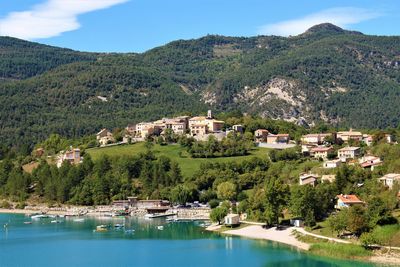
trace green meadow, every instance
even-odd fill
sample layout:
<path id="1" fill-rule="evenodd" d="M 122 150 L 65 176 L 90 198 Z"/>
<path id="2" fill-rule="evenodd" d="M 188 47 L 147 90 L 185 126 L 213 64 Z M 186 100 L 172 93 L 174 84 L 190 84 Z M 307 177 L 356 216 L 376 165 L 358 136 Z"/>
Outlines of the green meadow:
<path id="1" fill-rule="evenodd" d="M 202 163 L 211 162 L 217 162 L 221 163 L 235 161 L 241 161 L 255 157 L 266 157 L 268 149 L 266 148 L 254 148 L 249 155 L 244 156 L 230 157 L 206 158 L 191 158 L 184 148 L 179 145 L 169 145 L 163 146 L 155 144 L 152 149 L 156 156 L 167 156 L 172 160 L 178 162 L 181 168 L 183 177 L 189 177 L 196 171 L 197 171 Z M 146 143 L 142 142 L 131 145 L 124 145 L 87 149 L 86 152 L 90 154 L 93 160 L 95 161 L 103 155 L 107 155 L 111 157 L 126 155 L 136 155 L 146 151 L 145 144 Z"/>

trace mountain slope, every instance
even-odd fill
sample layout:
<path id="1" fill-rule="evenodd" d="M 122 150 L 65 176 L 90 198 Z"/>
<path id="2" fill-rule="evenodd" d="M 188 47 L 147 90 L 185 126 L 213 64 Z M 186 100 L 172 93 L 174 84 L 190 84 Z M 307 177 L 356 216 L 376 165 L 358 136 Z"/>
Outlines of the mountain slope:
<path id="1" fill-rule="evenodd" d="M 9 37 L 0 37 L 0 80 L 7 79 L 23 79 L 37 75 L 61 65 L 79 61 L 93 61 L 97 58 L 96 54 L 78 52 L 68 49 L 64 49 L 25 41 Z"/>
<path id="2" fill-rule="evenodd" d="M 18 55 L 5 60 L 0 57 L 0 73 L 7 73 L 1 77 L 21 79 L 17 81 L 11 80 L 0 83 L 0 101 L 5 104 L 0 106 L 0 131 L 1 141 L 11 144 L 18 142 L 30 142 L 44 139 L 49 133 L 56 132 L 69 136 L 77 136 L 94 133 L 102 127 L 120 127 L 126 124 L 186 112 L 196 114 L 210 108 L 219 111 L 238 110 L 267 117 L 306 122 L 310 124 L 321 122 L 344 126 L 372 128 L 397 127 L 400 119 L 400 37 L 381 37 L 364 35 L 358 32 L 347 31 L 330 24 L 322 24 L 313 27 L 303 34 L 288 38 L 272 36 L 262 36 L 246 38 L 217 36 L 208 36 L 194 40 L 179 40 L 140 54 L 92 54 L 47 47 L 43 50 L 27 49 L 20 45 L 11 45 L 1 51 Z M 31 69 L 21 58 L 29 58 L 39 67 Z M 54 63 L 41 66 L 40 60 L 44 55 Z M 9 65 L 23 66 L 9 70 Z M 30 50 L 31 56 L 24 56 Z"/>

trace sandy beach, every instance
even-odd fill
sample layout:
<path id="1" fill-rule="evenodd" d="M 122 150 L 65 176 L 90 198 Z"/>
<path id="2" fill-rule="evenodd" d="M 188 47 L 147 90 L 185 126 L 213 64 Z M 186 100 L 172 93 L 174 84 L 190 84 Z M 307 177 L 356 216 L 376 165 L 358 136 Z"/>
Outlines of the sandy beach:
<path id="1" fill-rule="evenodd" d="M 296 247 L 303 250 L 309 250 L 310 245 L 302 242 L 296 239 L 292 232 L 296 228 L 292 227 L 289 227 L 283 230 L 277 230 L 276 227 L 271 228 L 267 229 L 262 228 L 262 226 L 258 225 L 251 225 L 240 229 L 224 231 L 223 233 L 226 234 L 235 235 L 250 238 L 257 239 L 261 239 L 268 240 L 285 244 Z"/>

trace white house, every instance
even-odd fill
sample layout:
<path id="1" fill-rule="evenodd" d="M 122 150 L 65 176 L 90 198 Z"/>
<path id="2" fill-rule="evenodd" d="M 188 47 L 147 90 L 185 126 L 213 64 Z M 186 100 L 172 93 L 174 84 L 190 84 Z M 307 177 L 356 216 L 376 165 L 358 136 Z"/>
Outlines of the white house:
<path id="1" fill-rule="evenodd" d="M 340 166 L 341 162 L 341 160 L 339 159 L 334 159 L 336 160 L 325 161 L 323 164 L 323 168 L 328 168 L 326 169 L 332 168 L 336 168 Z"/>
<path id="2" fill-rule="evenodd" d="M 399 183 L 400 185 L 400 174 L 394 173 L 390 173 L 383 176 L 384 177 L 379 178 L 380 183 L 381 182 L 390 189 L 392 189 L 395 182 Z"/>
<path id="3" fill-rule="evenodd" d="M 106 145 L 106 144 L 115 142 L 115 140 L 112 133 L 108 130 L 104 128 L 96 134 L 96 138 L 98 143 L 102 146 Z"/>
<path id="4" fill-rule="evenodd" d="M 240 216 L 237 214 L 227 214 L 229 215 L 225 216 L 224 220 L 224 224 L 228 226 L 236 226 L 240 224 Z"/>
<path id="5" fill-rule="evenodd" d="M 357 131 L 353 131 L 351 128 L 349 131 L 345 131 L 337 132 L 337 136 L 338 140 L 339 138 L 343 140 L 344 142 L 348 142 L 349 140 L 362 141 L 363 137 L 363 135 L 362 133 Z"/>
<path id="6" fill-rule="evenodd" d="M 359 156 L 361 152 L 360 147 L 345 147 L 338 150 L 338 156 L 339 158 L 342 162 L 346 162 L 348 158 L 349 159 L 353 159 Z"/>

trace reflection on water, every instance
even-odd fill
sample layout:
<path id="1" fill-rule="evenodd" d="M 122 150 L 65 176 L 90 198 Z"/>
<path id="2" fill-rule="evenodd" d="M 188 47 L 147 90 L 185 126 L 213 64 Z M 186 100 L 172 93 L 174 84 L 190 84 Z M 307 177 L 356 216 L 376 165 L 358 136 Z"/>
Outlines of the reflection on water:
<path id="1" fill-rule="evenodd" d="M 0 225 L 8 224 L 8 228 L 3 228 L 0 237 L 0 266 L 38 266 L 42 267 L 53 266 L 63 267 L 76 266 L 169 266 L 177 267 L 198 266 L 227 266 L 231 267 L 264 266 L 309 266 L 313 267 L 338 266 L 373 266 L 356 262 L 334 261 L 323 258 L 313 257 L 286 246 L 266 241 L 224 236 L 206 231 L 196 223 L 169 223 L 163 219 L 147 220 L 143 218 L 113 218 L 109 217 L 95 218 L 84 217 L 84 221 L 73 218 L 58 219 L 61 223 L 51 223 L 51 218 L 32 221 L 32 225 L 23 223 L 32 220 L 22 215 L 10 215 L 0 214 Z M 108 232 L 98 232 L 94 231 L 98 225 L 107 225 Z"/>

